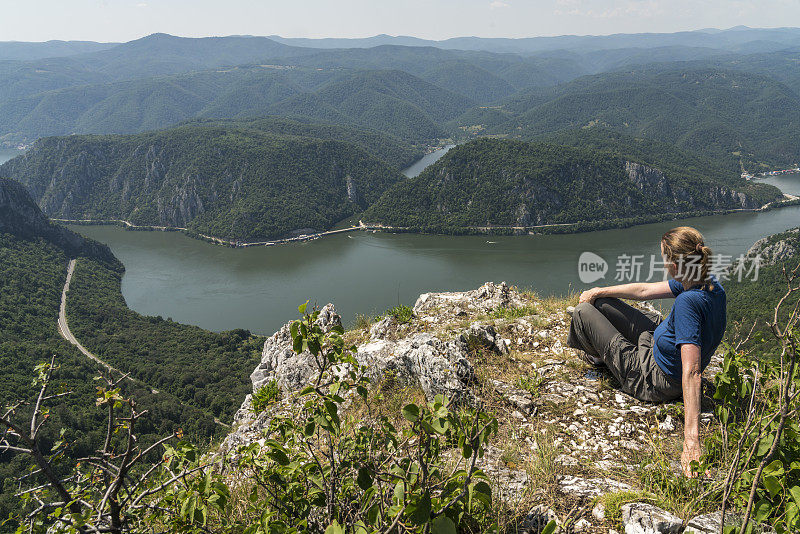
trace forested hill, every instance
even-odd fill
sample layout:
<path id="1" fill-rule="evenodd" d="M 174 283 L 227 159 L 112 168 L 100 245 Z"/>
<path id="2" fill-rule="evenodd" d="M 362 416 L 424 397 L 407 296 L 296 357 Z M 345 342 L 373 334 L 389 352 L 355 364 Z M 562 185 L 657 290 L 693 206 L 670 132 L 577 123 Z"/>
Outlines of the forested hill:
<path id="1" fill-rule="evenodd" d="M 122 268 L 107 246 L 79 235 L 62 226 L 51 223 L 35 203 L 26 190 L 24 186 L 19 183 L 9 179 L 0 178 L 0 233 L 10 234 L 22 239 L 37 239 L 45 241 L 61 250 L 72 257 L 81 256 L 90 257 L 116 269 Z"/>
<path id="2" fill-rule="evenodd" d="M 363 222 L 436 231 L 461 231 L 473 227 L 504 226 L 527 226 L 578 222 L 606 224 L 618 219 L 638 219 L 642 222 L 655 215 L 758 207 L 780 196 L 779 189 L 763 184 L 751 184 L 737 177 L 730 179 L 722 173 L 707 175 L 692 169 L 680 170 L 669 164 L 660 169 L 657 154 L 649 159 L 631 159 L 609 152 L 547 144 L 503 140 L 481 139 L 456 147 L 417 177 L 397 184 L 363 214 Z"/>
<path id="3" fill-rule="evenodd" d="M 131 133 L 171 126 L 191 118 L 247 118 L 274 115 L 297 117 L 348 126 L 367 127 L 417 142 L 447 136 L 442 124 L 455 118 L 475 104 L 472 100 L 402 71 L 385 69 L 356 71 L 334 68 L 323 69 L 268 65 L 246 65 L 170 76 L 158 76 L 114 82 L 91 83 L 5 99 L 0 96 L 0 140 L 33 140 L 47 135 Z"/>
<path id="4" fill-rule="evenodd" d="M 3 384 L 0 388 L 0 405 L 8 407 L 22 400 L 35 405 L 37 365 L 55 359 L 54 385 L 67 395 L 49 401 L 51 407 L 39 438 L 41 449 L 48 452 L 56 441 L 63 440 L 69 444 L 65 454 L 73 459 L 89 456 L 103 446 L 105 408 L 95 406 L 98 382 L 93 379 L 102 369 L 58 335 L 59 306 L 69 259 L 78 258 L 67 298 L 66 314 L 71 331 L 84 346 L 106 362 L 137 379 L 120 383 L 122 394 L 133 399 L 147 415 L 138 426 L 142 448 L 179 429 L 198 443 L 227 431 L 215 418 L 227 424 L 249 388 L 248 375 L 258 360 L 263 340 L 243 330 L 215 333 L 156 317 L 144 317 L 128 309 L 120 290 L 122 267 L 107 247 L 48 222 L 21 184 L 0 178 L 0 366 L 3 370 Z M 14 532 L 14 523 L 5 522 L 10 513 L 21 510 L 17 477 L 31 471 L 27 456 L 1 451 L 0 464 L 0 532 Z M 29 408 L 22 407 L 20 417 L 25 417 Z M 57 462 L 58 471 L 67 466 Z"/>
<path id="5" fill-rule="evenodd" d="M 498 109 L 473 110 L 457 121 L 462 128 L 530 140 L 542 134 L 583 127 L 598 126 L 614 129 L 630 136 L 643 137 L 668 143 L 712 157 L 741 156 L 744 162 L 793 163 L 800 158 L 796 132 L 800 122 L 800 97 L 795 90 L 773 79 L 756 74 L 713 68 L 686 69 L 660 65 L 584 77 L 552 88 L 530 90 L 518 94 L 504 102 Z"/>
<path id="6" fill-rule="evenodd" d="M 135 224 L 184 227 L 196 232 L 230 239 L 255 240 L 328 229 L 341 220 L 367 207 L 392 185 L 404 178 L 398 171 L 352 144 L 339 141 L 269 134 L 257 131 L 214 127 L 184 127 L 130 136 L 72 136 L 41 139 L 28 152 L 0 166 L 0 174 L 23 182 L 47 215 L 56 218 L 79 219 L 125 219 Z"/>
<path id="7" fill-rule="evenodd" d="M 422 148 L 393 135 L 370 129 L 363 129 L 275 116 L 250 119 L 199 119 L 188 121 L 184 125 L 213 126 L 236 129 L 248 129 L 266 133 L 337 140 L 354 144 L 363 149 L 371 155 L 382 160 L 398 169 L 403 169 L 411 165 L 424 155 Z"/>

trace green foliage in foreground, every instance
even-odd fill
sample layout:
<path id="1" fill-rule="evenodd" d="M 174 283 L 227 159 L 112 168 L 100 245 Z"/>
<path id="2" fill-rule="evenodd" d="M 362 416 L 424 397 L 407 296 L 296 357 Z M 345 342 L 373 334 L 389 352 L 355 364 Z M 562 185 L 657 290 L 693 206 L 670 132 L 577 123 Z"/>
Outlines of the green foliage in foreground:
<path id="1" fill-rule="evenodd" d="M 60 248 L 41 238 L 21 238 L 15 235 L 0 233 L 0 364 L 3 370 L 3 384 L 0 388 L 0 407 L 5 407 L 17 400 L 29 399 L 31 384 L 36 365 L 55 356 L 60 369 L 56 377 L 57 389 L 72 392 L 58 401 L 49 409 L 48 424 L 43 427 L 40 438 L 44 449 L 49 450 L 52 445 L 60 441 L 69 445 L 64 454 L 67 460 L 91 455 L 102 443 L 104 434 L 102 415 L 93 407 L 97 384 L 90 379 L 98 370 L 94 363 L 57 335 L 57 323 L 61 291 L 65 280 L 68 257 Z M 139 438 L 142 443 L 150 443 L 181 428 L 200 443 L 220 430 L 210 414 L 180 401 L 168 393 L 155 394 L 138 383 L 124 382 L 121 387 L 124 394 L 135 398 L 140 405 L 148 410 L 150 416 L 139 426 Z M 19 499 L 13 495 L 19 490 L 16 478 L 27 471 L 30 464 L 25 457 L 2 452 L 0 456 L 0 522 L 19 509 Z M 0 527 L 0 533 L 14 529 L 12 523 Z M 67 465 L 57 465 L 58 474 L 62 474 Z M 31 409 L 29 405 L 21 409 L 23 416 Z M 92 262 L 99 271 L 108 269 Z M 78 264 L 91 261 L 83 257 Z M 62 428 L 67 429 L 63 435 L 58 432 Z"/>
<path id="2" fill-rule="evenodd" d="M 86 525 L 116 533 L 149 530 L 194 533 L 213 531 L 241 534 L 323 533 L 330 534 L 388 532 L 398 527 L 404 532 L 439 534 L 497 532 L 493 495 L 487 476 L 474 466 L 498 431 L 498 421 L 477 407 L 467 407 L 464 399 L 449 400 L 440 395 L 427 405 L 408 404 L 402 408 L 402 426 L 398 427 L 386 416 L 371 412 L 369 383 L 353 356 L 354 347 L 345 347 L 340 326 L 324 332 L 317 322 L 319 310 L 306 313 L 306 305 L 299 307 L 304 318 L 291 324 L 294 352 L 309 351 L 319 371 L 316 377 L 289 402 L 298 408 L 274 416 L 262 440 L 240 448 L 235 486 L 186 442 L 169 443 L 169 437 L 163 440 L 164 452 L 149 470 L 145 465 L 133 477 L 136 483 L 114 485 L 116 470 L 99 470 L 95 461 L 73 464 L 70 477 L 63 482 L 66 493 L 82 497 L 60 506 L 47 506 L 22 522 L 22 527 L 38 533 L 49 527 L 55 532 L 77 532 Z M 133 423 L 144 417 L 118 390 L 100 390 L 97 405 L 109 413 L 109 437 L 117 424 L 123 434 L 133 435 Z M 110 460 L 127 457 L 122 451 L 131 440 L 111 438 L 104 447 Z M 45 486 L 31 491 L 47 504 L 60 497 Z M 370 411 L 364 418 L 343 411 L 346 402 Z M 544 532 L 553 533 L 556 522 L 549 523 Z M 444 453 L 456 449 L 457 461 Z"/>
<path id="3" fill-rule="evenodd" d="M 68 295 L 67 308 L 68 321 L 73 334 L 89 350 L 108 363 L 159 390 L 175 396 L 186 404 L 206 411 L 228 423 L 250 389 L 249 374 L 260 359 L 263 338 L 240 329 L 219 334 L 158 317 L 143 316 L 128 309 L 121 293 L 121 273 L 114 272 L 93 261 L 80 259 L 77 263 Z"/>
<path id="4" fill-rule="evenodd" d="M 800 531 L 800 424 L 797 417 L 798 399 L 794 394 L 800 387 L 800 377 L 787 354 L 783 370 L 775 355 L 754 359 L 752 355 L 728 349 L 722 371 L 715 379 L 716 391 L 714 397 L 719 403 L 714 411 L 722 424 L 721 430 L 705 441 L 709 453 L 699 467 L 701 471 L 707 467 L 719 468 L 722 474 L 730 477 L 729 484 L 721 489 L 722 499 L 727 502 L 733 525 L 726 528 L 725 534 L 751 531 L 736 528 L 737 521 L 742 522 L 741 513 L 752 503 L 752 520 L 757 523 L 768 523 L 780 534 L 787 534 Z M 783 386 L 788 386 L 793 398 L 787 401 Z M 800 341 L 796 334 L 792 333 L 794 346 Z"/>
<path id="5" fill-rule="evenodd" d="M 440 395 L 427 406 L 408 404 L 401 411 L 409 425 L 400 430 L 385 416 L 359 418 L 342 411 L 347 398 L 358 398 L 368 407 L 368 382 L 353 356 L 355 347 L 345 347 L 340 326 L 325 333 L 316 321 L 318 310 L 307 313 L 304 305 L 299 308 L 305 319 L 291 324 L 295 352 L 310 351 L 319 371 L 312 383 L 298 394 L 295 403 L 302 403 L 302 408 L 292 416 L 277 416 L 272 421 L 263 446 L 255 443 L 244 448 L 239 465 L 244 471 L 253 473 L 248 515 L 255 518 L 243 531 L 247 534 L 282 532 L 382 532 L 391 524 L 402 524 L 408 532 L 453 533 L 460 524 L 462 531 L 485 531 L 491 518 L 492 492 L 485 475 L 475 467 L 475 462 L 497 431 L 497 421 L 479 410 L 460 408 Z M 442 453 L 448 445 L 458 447 L 462 458 L 455 468 L 448 466 Z M 334 369 L 348 363 L 349 370 L 344 378 L 337 378 Z"/>

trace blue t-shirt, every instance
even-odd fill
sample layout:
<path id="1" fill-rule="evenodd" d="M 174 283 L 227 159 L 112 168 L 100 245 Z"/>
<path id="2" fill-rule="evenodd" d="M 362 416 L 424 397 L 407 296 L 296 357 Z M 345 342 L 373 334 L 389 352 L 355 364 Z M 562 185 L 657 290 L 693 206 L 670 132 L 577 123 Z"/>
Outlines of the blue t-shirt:
<path id="1" fill-rule="evenodd" d="M 675 298 L 671 312 L 665 320 L 659 324 L 654 333 L 654 345 L 653 350 L 656 363 L 670 377 L 678 381 L 682 381 L 682 362 L 680 352 L 680 344 L 694 344 L 700 346 L 701 356 L 701 369 L 705 369 L 722 338 L 726 327 L 726 297 L 724 289 L 716 278 L 712 276 L 711 281 L 713 287 L 710 291 L 707 284 L 685 290 L 680 282 L 670 278 L 668 284 Z"/>

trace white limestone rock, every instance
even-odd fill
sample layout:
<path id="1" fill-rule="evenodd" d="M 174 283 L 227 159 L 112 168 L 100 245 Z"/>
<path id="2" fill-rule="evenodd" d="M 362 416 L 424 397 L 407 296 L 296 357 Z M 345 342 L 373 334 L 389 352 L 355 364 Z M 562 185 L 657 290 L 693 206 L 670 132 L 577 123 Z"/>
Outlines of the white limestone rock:
<path id="1" fill-rule="evenodd" d="M 679 534 L 683 528 L 683 523 L 681 519 L 653 505 L 646 503 L 630 503 L 622 506 L 622 520 L 625 527 L 625 534 Z"/>
<path id="2" fill-rule="evenodd" d="M 576 497 L 589 499 L 598 497 L 612 492 L 631 491 L 635 488 L 627 484 L 608 478 L 584 478 L 568 475 L 562 477 L 559 481 L 559 488 L 562 493 Z"/>

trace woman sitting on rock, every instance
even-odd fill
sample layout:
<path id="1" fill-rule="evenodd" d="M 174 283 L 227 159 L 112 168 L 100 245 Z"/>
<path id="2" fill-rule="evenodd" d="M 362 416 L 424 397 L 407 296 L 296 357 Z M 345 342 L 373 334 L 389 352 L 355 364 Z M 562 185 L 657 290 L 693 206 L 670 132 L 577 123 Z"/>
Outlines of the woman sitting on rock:
<path id="1" fill-rule="evenodd" d="M 661 238 L 661 253 L 671 280 L 652 283 L 634 283 L 605 287 L 595 287 L 583 292 L 574 310 L 568 341 L 569 346 L 583 351 L 582 358 L 594 365 L 605 364 L 621 385 L 623 391 L 642 401 L 655 402 L 669 401 L 683 396 L 685 415 L 685 438 L 681 461 L 685 474 L 690 475 L 690 462 L 700 458 L 699 421 L 701 398 L 701 375 L 722 339 L 726 326 L 726 294 L 719 281 L 709 273 L 711 250 L 705 245 L 702 234 L 692 227 L 678 227 L 666 232 Z M 623 303 L 620 299 L 646 300 L 676 297 L 671 312 L 663 322 L 658 314 L 645 312 Z"/>

